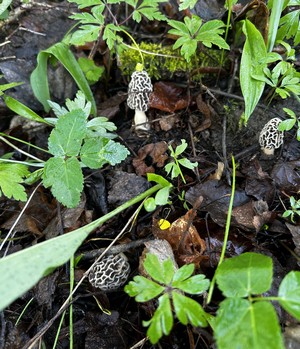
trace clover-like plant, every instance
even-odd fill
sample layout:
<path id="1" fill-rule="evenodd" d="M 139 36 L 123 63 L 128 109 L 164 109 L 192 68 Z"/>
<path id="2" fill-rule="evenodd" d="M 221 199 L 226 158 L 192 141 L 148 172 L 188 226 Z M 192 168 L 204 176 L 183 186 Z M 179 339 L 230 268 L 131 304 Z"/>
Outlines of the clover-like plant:
<path id="1" fill-rule="evenodd" d="M 158 301 L 158 306 L 152 318 L 148 321 L 144 321 L 143 325 L 147 327 L 149 326 L 147 334 L 152 344 L 157 343 L 162 336 L 169 334 L 173 326 L 175 315 L 182 324 L 186 325 L 189 323 L 195 326 L 204 327 L 208 325 L 208 320 L 211 316 L 204 311 L 200 304 L 191 298 L 184 295 L 184 293 L 195 295 L 201 295 L 209 288 L 209 281 L 203 274 L 193 275 L 194 271 L 194 264 L 185 265 L 176 270 L 174 264 L 171 259 L 164 260 L 161 264 L 156 254 L 147 254 L 143 264 L 149 278 L 138 275 L 125 286 L 125 291 L 129 296 L 134 297 L 137 302 L 147 302 L 159 296 Z"/>

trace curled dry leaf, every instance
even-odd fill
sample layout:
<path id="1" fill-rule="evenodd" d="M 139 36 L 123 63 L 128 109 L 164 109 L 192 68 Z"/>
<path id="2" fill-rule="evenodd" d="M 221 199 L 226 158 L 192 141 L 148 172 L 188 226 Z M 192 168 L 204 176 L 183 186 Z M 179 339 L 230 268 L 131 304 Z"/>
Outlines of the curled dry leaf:
<path id="1" fill-rule="evenodd" d="M 202 96 L 203 95 L 199 94 L 196 99 L 197 106 L 200 112 L 203 114 L 204 118 L 204 119 L 200 125 L 196 128 L 195 132 L 200 132 L 205 130 L 211 126 L 211 110 L 208 104 L 203 101 Z"/>
<path id="2" fill-rule="evenodd" d="M 200 237 L 198 232 L 192 222 L 196 214 L 196 210 L 190 209 L 186 214 L 175 221 L 171 224 L 170 228 L 164 230 L 160 229 L 159 221 L 154 218 L 153 221 L 153 233 L 155 237 L 166 240 L 169 242 L 174 252 L 177 262 L 181 265 L 185 264 L 194 263 L 197 269 L 199 268 L 201 261 L 206 258 L 203 254 L 206 249 L 206 245 L 204 240 Z"/>
<path id="3" fill-rule="evenodd" d="M 150 97 L 150 107 L 171 113 L 179 110 L 184 109 L 189 105 L 189 100 L 184 89 L 179 87 L 172 83 L 162 82 L 158 82 L 154 84 L 154 88 L 153 92 Z"/>
<path id="4" fill-rule="evenodd" d="M 168 146 L 166 142 L 161 142 L 155 143 L 148 144 L 141 148 L 138 152 L 138 157 L 133 159 L 132 163 L 134 167 L 137 174 L 144 177 L 147 173 L 155 173 L 155 166 L 159 167 L 159 168 L 163 167 L 168 157 L 166 153 Z"/>

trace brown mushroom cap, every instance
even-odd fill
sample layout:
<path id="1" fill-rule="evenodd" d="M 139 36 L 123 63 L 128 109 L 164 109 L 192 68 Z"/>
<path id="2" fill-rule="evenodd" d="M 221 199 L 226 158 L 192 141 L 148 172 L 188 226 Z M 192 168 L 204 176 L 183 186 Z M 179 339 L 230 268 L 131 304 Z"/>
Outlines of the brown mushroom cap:
<path id="1" fill-rule="evenodd" d="M 95 264 L 93 268 L 89 274 L 89 281 L 94 287 L 99 288 L 104 291 L 116 289 L 125 284 L 129 275 L 130 271 L 130 266 L 125 255 L 122 253 L 115 255 L 108 255 L 104 257 L 101 261 Z"/>
<path id="2" fill-rule="evenodd" d="M 259 139 L 259 143 L 262 148 L 271 151 L 268 153 L 272 153 L 274 150 L 278 148 L 283 144 L 284 132 L 278 130 L 278 126 L 282 120 L 278 118 L 273 118 L 264 126 L 260 134 Z"/>
<path id="3" fill-rule="evenodd" d="M 127 104 L 130 109 L 143 111 L 147 111 L 148 109 L 150 93 L 153 91 L 153 86 L 150 77 L 146 71 L 136 71 L 131 75 L 131 79 L 128 88 L 128 93 Z"/>

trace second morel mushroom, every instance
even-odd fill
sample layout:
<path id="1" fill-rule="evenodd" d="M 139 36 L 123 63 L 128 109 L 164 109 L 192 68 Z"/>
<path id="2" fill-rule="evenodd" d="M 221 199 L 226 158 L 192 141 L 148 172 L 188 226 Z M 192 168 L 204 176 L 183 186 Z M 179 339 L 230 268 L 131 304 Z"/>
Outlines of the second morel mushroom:
<path id="1" fill-rule="evenodd" d="M 147 72 L 142 70 L 142 65 L 138 64 L 136 70 L 132 73 L 130 82 L 128 86 L 128 93 L 127 104 L 129 108 L 135 110 L 134 124 L 136 131 L 149 131 L 150 127 L 147 117 L 145 113 L 148 109 L 150 93 L 153 91 L 153 86 L 150 78 Z"/>
<path id="2" fill-rule="evenodd" d="M 278 130 L 278 126 L 282 120 L 278 118 L 273 118 L 264 126 L 260 134 L 259 139 L 259 143 L 261 147 L 263 152 L 267 155 L 272 155 L 274 154 L 274 150 L 280 147 L 283 143 L 284 132 Z"/>
<path id="3" fill-rule="evenodd" d="M 126 257 L 123 253 L 120 253 L 116 255 L 110 255 L 104 256 L 100 262 L 96 263 L 89 274 L 89 280 L 91 284 L 95 287 L 100 289 L 103 291 L 114 290 L 125 284 L 129 275 L 130 271 L 130 266 Z"/>

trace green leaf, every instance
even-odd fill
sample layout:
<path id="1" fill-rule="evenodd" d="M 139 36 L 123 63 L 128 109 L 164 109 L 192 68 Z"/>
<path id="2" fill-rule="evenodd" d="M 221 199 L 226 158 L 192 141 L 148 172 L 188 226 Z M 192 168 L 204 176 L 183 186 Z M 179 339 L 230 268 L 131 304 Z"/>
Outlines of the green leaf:
<path id="1" fill-rule="evenodd" d="M 186 293 L 193 294 L 201 294 L 205 292 L 208 289 L 210 282 L 208 279 L 205 279 L 205 275 L 201 274 L 199 274 L 191 277 L 185 280 L 181 281 L 176 281 L 172 283 L 172 286 L 177 288 L 181 290 Z"/>
<path id="2" fill-rule="evenodd" d="M 155 199 L 152 197 L 148 198 L 144 201 L 144 207 L 147 212 L 152 212 L 156 209 L 157 205 L 156 206 Z"/>
<path id="3" fill-rule="evenodd" d="M 51 191 L 55 198 L 65 206 L 70 208 L 75 207 L 79 204 L 80 198 L 81 193 L 83 189 L 83 176 L 79 161 L 74 157 L 69 158 L 65 160 L 59 157 L 50 158 L 45 164 L 43 179 L 43 184 L 46 188 L 51 186 Z"/>
<path id="4" fill-rule="evenodd" d="M 294 44 L 295 46 L 299 44 L 300 42 L 300 19 L 299 21 L 300 14 L 300 10 L 295 10 L 290 12 L 281 18 L 279 24 L 280 28 L 278 29 L 277 36 L 277 40 L 289 39 L 293 37 L 294 37 Z"/>
<path id="5" fill-rule="evenodd" d="M 117 40 L 116 32 L 121 30 L 121 28 L 120 28 L 115 25 L 111 23 L 107 25 L 106 24 L 103 34 L 103 40 L 105 40 L 110 50 L 112 50 Z"/>
<path id="6" fill-rule="evenodd" d="M 181 144 L 177 146 L 175 150 L 174 155 L 173 157 L 177 157 L 184 152 L 188 145 L 185 139 L 182 139 L 181 142 Z M 172 154 L 173 149 L 171 145 L 170 144 L 169 148 L 171 151 Z"/>
<path id="7" fill-rule="evenodd" d="M 184 167 L 192 170 L 193 169 L 197 167 L 198 165 L 198 163 L 193 163 L 189 160 L 186 158 L 182 158 L 184 159 L 179 159 L 178 162 L 180 165 Z"/>
<path id="8" fill-rule="evenodd" d="M 79 9 L 85 8 L 88 7 L 95 5 L 98 5 L 99 4 L 99 0 L 68 0 L 68 2 L 75 3 L 77 4 Z"/>
<path id="9" fill-rule="evenodd" d="M 61 42 L 56 44 L 52 46 L 46 50 L 40 51 L 37 57 L 37 66 L 32 73 L 30 79 L 32 88 L 34 93 L 36 97 L 42 104 L 46 112 L 48 112 L 50 108 L 47 101 L 51 99 L 50 96 L 48 83 L 47 70 L 48 59 L 53 56 L 61 63 L 70 74 L 72 76 L 80 90 L 83 92 L 87 100 L 91 102 L 92 106 L 92 114 L 96 116 L 96 106 L 93 94 L 85 77 L 79 65 L 69 47 L 65 44 Z"/>
<path id="10" fill-rule="evenodd" d="M 9 7 L 12 2 L 12 0 L 2 0 L 2 2 L 0 4 L 0 15 L 4 13 L 7 8 Z"/>
<path id="11" fill-rule="evenodd" d="M 78 62 L 90 85 L 94 84 L 99 81 L 99 80 L 102 76 L 104 74 L 105 70 L 104 66 L 97 66 L 93 60 L 88 58 L 83 57 L 79 57 Z"/>
<path id="12" fill-rule="evenodd" d="M 24 181 L 25 184 L 30 185 L 34 184 L 35 183 L 42 178 L 42 176 L 44 172 L 44 168 L 41 168 L 27 175 L 25 180 Z"/>
<path id="13" fill-rule="evenodd" d="M 13 88 L 15 87 L 23 84 L 23 82 L 11 82 L 13 83 L 4 84 L 0 84 L 0 96 L 2 96 L 4 91 L 6 91 L 8 89 Z M 0 75 L 0 79 L 2 76 L 3 75 Z"/>
<path id="14" fill-rule="evenodd" d="M 255 294 L 260 294 L 269 290 L 271 286 L 273 273 L 272 270 L 272 260 L 270 257 L 256 253 L 244 253 L 240 255 L 226 260 L 218 267 L 216 274 L 216 280 L 219 288 L 226 297 L 246 297 Z"/>
<path id="15" fill-rule="evenodd" d="M 160 189 L 156 194 L 155 197 L 155 204 L 159 206 L 161 206 L 165 205 L 169 202 L 170 188 L 171 190 L 170 186 Z"/>
<path id="16" fill-rule="evenodd" d="M 5 95 L 3 96 L 5 103 L 9 109 L 13 111 L 17 114 L 23 117 L 36 122 L 44 123 L 49 124 L 49 123 L 37 114 L 32 110 L 17 100 L 9 96 Z"/>
<path id="17" fill-rule="evenodd" d="M 229 298 L 222 302 L 218 311 L 214 326 L 214 333 L 217 343 L 218 348 L 223 349 L 231 349 L 249 348 L 261 349 L 284 349 L 284 347 L 281 332 L 276 313 L 272 305 L 268 302 L 264 301 L 251 304 L 248 300 L 236 298 Z"/>
<path id="18" fill-rule="evenodd" d="M 31 288 L 44 276 L 51 270 L 65 263 L 70 259 L 86 237 L 90 231 L 84 227 L 77 230 L 35 245 L 0 259 L 0 310 L 4 309 L 11 303 Z"/>
<path id="19" fill-rule="evenodd" d="M 125 286 L 124 291 L 131 297 L 135 297 L 136 302 L 145 302 L 150 300 L 156 297 L 164 291 L 164 287 L 160 285 L 155 282 L 144 277 L 138 275 L 133 278 L 133 281 L 131 281 Z"/>
<path id="20" fill-rule="evenodd" d="M 186 264 L 181 267 L 175 272 L 172 285 L 175 287 L 177 286 L 175 286 L 177 282 L 181 282 L 189 278 L 193 273 L 195 268 L 194 264 Z"/>
<path id="21" fill-rule="evenodd" d="M 67 113 L 67 114 L 61 116 L 58 120 L 48 139 L 48 145 L 50 153 L 55 156 L 77 156 L 79 153 L 83 139 L 86 133 L 86 118 L 84 113 L 81 109 L 77 109 Z"/>
<path id="22" fill-rule="evenodd" d="M 221 20 L 210 20 L 202 25 L 197 36 L 196 37 L 197 40 L 202 42 L 204 46 L 210 47 L 208 48 L 212 47 L 212 44 L 217 46 L 221 49 L 225 49 L 229 50 L 230 48 L 228 44 L 226 42 L 220 35 L 224 33 L 224 29 L 225 25 Z"/>
<path id="23" fill-rule="evenodd" d="M 129 152 L 126 147 L 112 140 L 105 138 L 90 138 L 86 139 L 81 149 L 80 154 L 81 161 L 87 166 L 93 169 L 101 168 L 104 164 L 108 163 L 113 166 L 121 162 L 128 156 Z"/>
<path id="24" fill-rule="evenodd" d="M 206 313 L 205 312 L 198 302 L 175 291 L 172 291 L 172 296 L 174 308 L 177 317 L 182 324 L 186 325 L 189 323 L 196 327 L 206 327 L 207 325 Z"/>
<path id="25" fill-rule="evenodd" d="M 153 254 L 148 253 L 145 259 L 143 264 L 146 271 L 154 280 L 159 282 L 164 285 L 168 285 L 171 281 L 173 277 L 175 271 L 173 262 L 169 259 L 166 260 L 161 263 L 157 256 Z"/>
<path id="26" fill-rule="evenodd" d="M 5 196 L 9 199 L 13 197 L 15 200 L 26 201 L 27 197 L 24 187 L 19 183 L 23 183 L 23 178 L 30 174 L 27 166 L 20 164 L 5 163 L 0 161 L 0 196 L 2 191 Z"/>
<path id="27" fill-rule="evenodd" d="M 164 334 L 168 336 L 173 326 L 173 318 L 170 301 L 168 294 L 164 294 L 158 299 L 159 305 L 154 314 L 152 318 L 148 321 L 144 321 L 143 324 L 145 326 L 150 326 L 147 331 L 147 336 L 149 337 L 151 344 L 156 344 L 162 336 Z"/>
<path id="28" fill-rule="evenodd" d="M 179 11 L 182 11 L 189 8 L 192 9 L 193 9 L 197 2 L 197 0 L 180 0 Z"/>
<path id="29" fill-rule="evenodd" d="M 286 119 L 288 120 L 281 121 L 279 125 L 278 126 L 278 130 L 281 131 L 288 131 L 292 129 L 296 122 L 296 120 L 294 119 Z"/>
<path id="30" fill-rule="evenodd" d="M 245 101 L 245 110 L 242 122 L 246 125 L 250 117 L 259 101 L 264 89 L 265 82 L 253 78 L 252 75 L 264 75 L 263 71 L 267 65 L 265 61 L 267 54 L 267 52 L 264 40 L 261 34 L 249 20 L 245 20 L 243 24 L 243 31 L 246 37 L 241 59 L 240 72 L 240 81 L 242 93 Z"/>
<path id="31" fill-rule="evenodd" d="M 83 45 L 90 42 L 96 41 L 99 36 L 100 31 L 101 27 L 98 25 L 87 24 L 85 25 L 81 25 L 78 30 L 73 33 L 70 39 L 70 44 L 75 45 Z"/>
<path id="32" fill-rule="evenodd" d="M 147 180 L 155 182 L 159 184 L 163 187 L 172 187 L 172 184 L 163 177 L 159 175 L 152 173 L 148 173 L 147 176 Z"/>
<path id="33" fill-rule="evenodd" d="M 293 316 L 298 320 L 300 320 L 300 271 L 292 271 L 287 274 L 282 281 L 279 287 L 278 295 L 280 298 L 279 302 L 282 307 Z"/>

